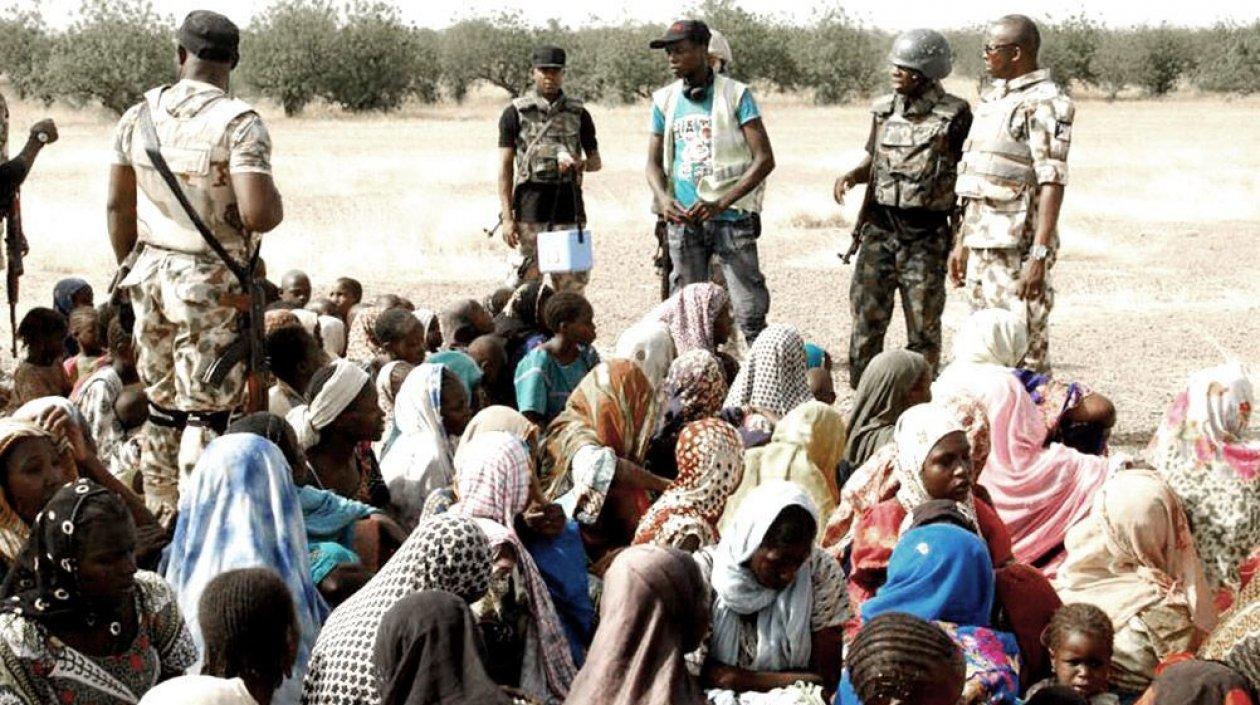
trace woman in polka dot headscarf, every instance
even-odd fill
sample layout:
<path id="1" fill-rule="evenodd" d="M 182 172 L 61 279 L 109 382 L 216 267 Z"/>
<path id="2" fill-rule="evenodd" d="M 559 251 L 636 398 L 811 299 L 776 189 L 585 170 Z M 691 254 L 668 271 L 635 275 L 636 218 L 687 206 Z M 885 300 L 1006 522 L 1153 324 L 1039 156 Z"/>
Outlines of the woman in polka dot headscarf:
<path id="1" fill-rule="evenodd" d="M 40 704 L 53 702 L 86 705 L 137 701 L 147 690 L 162 681 L 181 674 L 196 660 L 196 649 L 168 585 L 156 574 L 137 570 L 135 560 L 136 532 L 127 507 L 118 497 L 90 480 L 82 479 L 61 487 L 36 519 L 28 545 L 3 585 L 0 609 L 0 702 Z"/>

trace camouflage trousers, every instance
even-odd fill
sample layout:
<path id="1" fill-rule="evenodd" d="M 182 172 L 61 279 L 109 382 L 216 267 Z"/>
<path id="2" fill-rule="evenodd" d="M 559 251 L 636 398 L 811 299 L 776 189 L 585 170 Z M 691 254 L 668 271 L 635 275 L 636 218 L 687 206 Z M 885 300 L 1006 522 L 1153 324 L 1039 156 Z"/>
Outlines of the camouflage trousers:
<path id="1" fill-rule="evenodd" d="M 850 286 L 850 301 L 852 328 L 849 350 L 849 379 L 851 387 L 856 388 L 862 374 L 871 360 L 883 350 L 885 335 L 893 314 L 894 296 L 899 292 L 907 330 L 907 348 L 924 355 L 933 371 L 939 360 L 941 345 L 941 317 L 945 303 L 945 280 L 949 243 L 945 234 L 915 238 L 900 238 L 894 233 L 868 225 L 865 229 Z"/>
<path id="2" fill-rule="evenodd" d="M 1020 300 L 1016 294 L 1028 248 L 1006 248 L 976 249 L 969 249 L 965 286 L 970 309 L 974 311 L 990 308 L 1002 308 L 1027 316 L 1029 348 L 1024 361 L 1024 367 L 1047 374 L 1050 370 L 1048 330 L 1048 319 L 1054 304 L 1055 294 L 1050 274 L 1054 261 L 1054 251 L 1046 261 L 1046 277 L 1040 296 L 1027 300 Z"/>
<path id="3" fill-rule="evenodd" d="M 241 364 L 229 372 L 221 384 L 215 386 L 203 381 L 205 371 L 238 337 L 237 311 L 230 301 L 241 294 L 240 285 L 214 254 L 192 255 L 147 246 L 122 284 L 128 288 L 136 316 L 134 335 L 137 353 L 137 370 L 152 406 L 183 412 L 210 412 L 231 410 L 239 405 L 244 394 L 245 370 Z M 216 435 L 210 429 L 193 426 L 178 429 L 148 421 L 141 429 L 141 471 L 147 505 L 162 519 L 171 515 L 178 506 L 179 480 L 190 473 L 203 447 Z"/>
<path id="4" fill-rule="evenodd" d="M 577 224 L 561 224 L 550 226 L 544 223 L 535 223 L 517 222 L 517 228 L 519 243 L 516 250 L 509 258 L 511 270 L 506 284 L 513 289 L 529 281 L 536 281 L 542 278 L 538 263 L 537 239 L 540 232 L 577 229 Z M 568 273 L 548 273 L 547 282 L 554 291 L 569 291 L 582 295 L 589 280 L 589 272 L 572 272 Z"/>

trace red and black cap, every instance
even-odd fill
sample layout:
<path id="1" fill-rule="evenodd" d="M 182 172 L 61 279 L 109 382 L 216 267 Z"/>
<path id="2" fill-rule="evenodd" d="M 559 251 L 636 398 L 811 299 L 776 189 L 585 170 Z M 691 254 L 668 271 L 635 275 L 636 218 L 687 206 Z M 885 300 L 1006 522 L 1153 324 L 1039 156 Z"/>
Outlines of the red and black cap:
<path id="1" fill-rule="evenodd" d="M 649 46 L 653 49 L 661 49 L 684 40 L 690 40 L 698 44 L 707 45 L 711 37 L 711 32 L 705 23 L 699 20 L 678 20 L 671 24 L 663 37 L 650 42 Z"/>

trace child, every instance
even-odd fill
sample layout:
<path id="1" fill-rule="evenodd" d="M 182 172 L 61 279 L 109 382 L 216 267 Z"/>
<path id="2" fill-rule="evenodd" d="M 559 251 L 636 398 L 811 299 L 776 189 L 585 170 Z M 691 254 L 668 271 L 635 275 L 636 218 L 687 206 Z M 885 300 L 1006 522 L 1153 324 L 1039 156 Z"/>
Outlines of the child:
<path id="1" fill-rule="evenodd" d="M 283 276 L 280 286 L 280 296 L 282 301 L 291 303 L 298 308 L 303 308 L 311 301 L 312 288 L 309 278 L 306 273 L 299 270 L 291 270 Z"/>
<path id="2" fill-rule="evenodd" d="M 126 430 L 117 413 L 117 403 L 126 386 L 139 382 L 134 347 L 131 334 L 124 329 L 119 317 L 112 316 L 108 325 L 108 342 L 111 359 L 110 364 L 94 373 L 86 380 L 73 400 L 83 415 L 89 429 L 96 442 L 98 454 L 104 464 L 112 469 L 126 441 Z"/>
<path id="3" fill-rule="evenodd" d="M 852 692 L 860 702 L 870 705 L 889 705 L 893 703 L 924 705 L 954 705 L 959 702 L 965 684 L 966 668 L 963 654 L 947 633 L 932 623 L 908 614 L 893 612 L 878 616 L 864 625 L 856 637 L 846 658 L 843 690 Z"/>
<path id="4" fill-rule="evenodd" d="M 495 335 L 486 335 L 476 338 L 470 345 L 467 352 L 483 371 L 482 386 L 488 405 L 504 405 L 510 407 L 514 406 L 516 402 L 511 380 L 506 373 L 508 361 L 506 349 L 503 339 Z"/>
<path id="5" fill-rule="evenodd" d="M 79 352 L 65 361 L 64 367 L 67 377 L 73 387 L 110 363 L 101 345 L 107 335 L 102 335 L 102 331 L 105 327 L 99 313 L 96 309 L 84 306 L 73 309 L 69 317 L 69 332 Z"/>
<path id="6" fill-rule="evenodd" d="M 526 355 L 517 366 L 514 378 L 518 409 L 532 422 L 543 427 L 563 411 L 572 392 L 586 375 L 600 363 L 600 357 L 591 346 L 596 337 L 592 306 L 582 295 L 571 292 L 560 292 L 551 297 L 544 310 L 544 319 L 547 326 L 553 333 L 553 337 Z"/>
<path id="7" fill-rule="evenodd" d="M 492 317 L 497 316 L 504 310 L 508 302 L 514 294 L 514 289 L 506 287 L 500 287 L 490 294 L 486 299 L 483 304 L 487 311 Z"/>
<path id="8" fill-rule="evenodd" d="M 830 371 L 824 367 L 810 368 L 807 372 L 807 379 L 809 387 L 814 399 L 829 405 L 834 404 L 837 398 L 832 377 Z"/>
<path id="9" fill-rule="evenodd" d="M 440 315 L 440 326 L 443 339 L 443 348 L 449 350 L 464 350 L 479 336 L 494 333 L 493 318 L 481 303 L 471 299 L 465 299 L 456 302 L 445 308 Z"/>
<path id="10" fill-rule="evenodd" d="M 271 413 L 282 416 L 288 413 L 293 407 L 307 403 L 304 393 L 316 371 L 328 364 L 330 359 L 313 336 L 300 326 L 280 327 L 265 336 L 266 355 L 271 362 L 271 370 L 277 381 L 268 392 L 268 409 Z"/>
<path id="11" fill-rule="evenodd" d="M 108 459 L 110 473 L 128 486 L 133 488 L 138 495 L 143 495 L 142 477 L 140 473 L 140 464 L 142 449 L 138 435 L 140 429 L 149 418 L 148 401 L 147 396 L 139 386 L 131 386 L 124 389 L 115 402 L 114 409 L 119 422 L 124 430 L 124 439 L 112 457 Z"/>
<path id="12" fill-rule="evenodd" d="M 362 302 L 363 296 L 363 288 L 360 282 L 351 278 L 343 277 L 336 280 L 334 287 L 328 297 L 333 309 L 332 314 L 349 324 L 351 310 Z"/>
<path id="13" fill-rule="evenodd" d="M 1100 609 L 1087 603 L 1073 603 L 1062 606 L 1055 614 L 1043 635 L 1043 643 L 1050 652 L 1054 676 L 1033 686 L 1027 694 L 1030 698 L 1041 690 L 1054 685 L 1070 686 L 1089 701 L 1090 705 L 1118 705 L 1119 698 L 1108 691 L 1112 659 L 1114 631 L 1110 618 Z"/>
<path id="14" fill-rule="evenodd" d="M 14 406 L 20 406 L 35 399 L 50 396 L 67 396 L 71 393 L 72 387 L 62 364 L 68 328 L 66 318 L 53 309 L 37 307 L 30 310 L 23 318 L 18 327 L 17 336 L 26 348 L 26 357 L 18 365 L 14 373 Z"/>
<path id="15" fill-rule="evenodd" d="M 411 313 L 401 308 L 390 308 L 385 310 L 377 317 L 374 329 L 374 335 L 378 344 L 385 352 L 389 361 L 401 360 L 417 366 L 424 361 L 426 340 L 425 331 L 419 320 Z"/>

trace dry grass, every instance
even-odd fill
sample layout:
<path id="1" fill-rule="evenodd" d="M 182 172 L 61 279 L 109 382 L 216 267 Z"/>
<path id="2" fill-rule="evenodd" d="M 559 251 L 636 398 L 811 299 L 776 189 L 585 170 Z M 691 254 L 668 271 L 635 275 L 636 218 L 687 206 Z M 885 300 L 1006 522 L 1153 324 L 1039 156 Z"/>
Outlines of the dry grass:
<path id="1" fill-rule="evenodd" d="M 1118 401 L 1121 439 L 1126 446 L 1144 443 L 1187 372 L 1220 361 L 1223 350 L 1252 359 L 1260 332 L 1260 268 L 1257 263 L 1260 210 L 1260 132 L 1251 128 L 1258 104 L 1255 100 L 1175 99 L 1157 102 L 1084 102 L 1079 104 L 1062 232 L 1064 247 L 1055 271 L 1059 301 L 1052 319 L 1052 350 L 1061 373 L 1087 382 Z M 264 251 L 273 274 L 295 266 L 309 271 L 321 289 L 337 275 L 356 276 L 374 293 L 395 291 L 431 308 L 461 294 L 483 294 L 501 278 L 503 247 L 481 234 L 495 220 L 496 125 L 502 102 L 495 96 L 479 96 L 462 106 L 414 109 L 401 116 L 349 117 L 326 111 L 286 120 L 272 106 L 262 108 L 274 137 L 276 178 L 285 197 L 287 220 L 268 240 Z M 859 157 L 870 122 L 862 106 L 821 108 L 792 97 L 771 96 L 762 105 L 778 163 L 767 193 L 761 253 L 774 298 L 771 319 L 796 325 L 844 361 L 850 327 L 847 302 L 848 273 L 833 253 L 844 246 L 860 192 L 841 210 L 830 199 L 832 180 Z M 64 139 L 43 155 L 24 194 L 26 228 L 32 244 L 22 306 L 46 305 L 55 279 L 79 273 L 102 289 L 113 272 L 103 210 L 113 120 L 100 112 L 53 109 Z M 599 259 L 590 290 L 605 345 L 654 302 L 657 288 L 649 262 L 654 246 L 644 176 L 647 113 L 644 106 L 593 109 L 606 169 L 589 177 L 585 191 Z M 45 111 L 36 106 L 12 103 L 15 136 Z M 962 300 L 952 295 L 945 315 L 946 337 L 966 313 Z M 890 333 L 889 345 L 905 341 L 899 322 Z M 970 98 L 971 85 L 954 86 Z"/>

